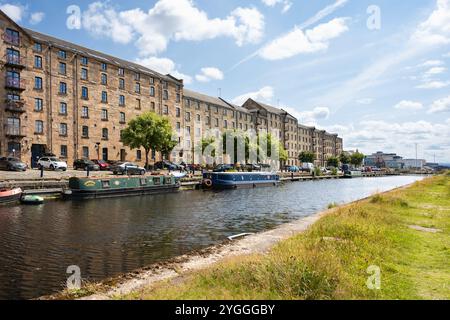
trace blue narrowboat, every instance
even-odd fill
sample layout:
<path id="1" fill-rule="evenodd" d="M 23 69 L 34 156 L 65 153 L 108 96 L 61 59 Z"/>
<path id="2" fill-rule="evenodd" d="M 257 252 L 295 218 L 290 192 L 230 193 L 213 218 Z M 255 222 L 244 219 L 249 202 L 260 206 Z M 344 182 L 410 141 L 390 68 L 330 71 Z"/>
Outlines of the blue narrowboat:
<path id="1" fill-rule="evenodd" d="M 278 186 L 280 182 L 280 178 L 278 174 L 274 173 L 262 172 L 230 172 L 220 173 L 208 172 L 203 174 L 203 186 L 207 188 L 220 189 L 252 188 L 266 186 Z"/>

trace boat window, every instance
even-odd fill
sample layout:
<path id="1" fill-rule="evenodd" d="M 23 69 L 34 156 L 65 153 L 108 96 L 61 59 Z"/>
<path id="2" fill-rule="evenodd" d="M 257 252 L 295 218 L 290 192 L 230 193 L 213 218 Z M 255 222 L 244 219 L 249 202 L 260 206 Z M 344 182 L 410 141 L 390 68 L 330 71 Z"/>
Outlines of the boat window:
<path id="1" fill-rule="evenodd" d="M 158 178 L 154 178 L 153 181 L 154 185 L 160 185 L 160 181 L 161 183 L 159 176 Z"/>
<path id="2" fill-rule="evenodd" d="M 140 185 L 142 186 L 146 186 L 147 184 L 147 179 L 145 178 L 141 178 L 140 181 Z"/>
<path id="3" fill-rule="evenodd" d="M 102 183 L 102 187 L 105 188 L 110 188 L 110 181 L 108 180 L 103 180 Z"/>
<path id="4" fill-rule="evenodd" d="M 165 178 L 165 184 L 169 184 L 167 185 L 172 184 L 172 179 L 170 177 L 166 177 L 168 178 Z"/>

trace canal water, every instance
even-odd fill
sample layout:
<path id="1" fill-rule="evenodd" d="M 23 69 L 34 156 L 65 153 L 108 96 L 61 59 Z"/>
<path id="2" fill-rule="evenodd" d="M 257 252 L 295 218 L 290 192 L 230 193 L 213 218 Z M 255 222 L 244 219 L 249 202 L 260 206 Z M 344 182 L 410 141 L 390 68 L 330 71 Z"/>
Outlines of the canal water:
<path id="1" fill-rule="evenodd" d="M 0 299 L 26 299 L 57 292 L 64 288 L 68 275 L 66 271 L 68 266 L 75 265 L 80 267 L 83 278 L 93 281 L 132 271 L 141 267 L 218 243 L 232 235 L 247 232 L 260 232 L 323 210 L 331 203 L 345 203 L 366 197 L 378 191 L 386 191 L 422 179 L 414 176 L 330 180 L 326 181 L 287 183 L 279 187 L 237 190 L 218 192 L 191 191 L 164 195 L 97 200 L 78 202 L 50 201 L 40 206 L 22 206 L 0 207 Z"/>

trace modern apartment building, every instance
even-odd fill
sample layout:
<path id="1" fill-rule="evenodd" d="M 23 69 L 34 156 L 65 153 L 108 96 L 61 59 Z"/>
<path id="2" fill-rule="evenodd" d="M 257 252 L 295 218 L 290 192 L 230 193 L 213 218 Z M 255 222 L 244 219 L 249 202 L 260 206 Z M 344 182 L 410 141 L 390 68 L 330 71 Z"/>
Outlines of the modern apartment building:
<path id="1" fill-rule="evenodd" d="M 0 11 L 0 31 L 2 35 L 0 43 L 1 58 L 0 95 L 4 102 L 0 112 L 0 155 L 16 156 L 33 167 L 43 154 L 52 153 L 71 164 L 75 159 L 82 158 L 129 161 L 143 164 L 145 159 L 144 150 L 131 150 L 121 143 L 121 132 L 131 119 L 147 111 L 152 111 L 168 117 L 179 139 L 179 144 L 169 157 L 176 162 L 193 162 L 196 143 L 210 130 L 214 129 L 216 136 L 229 129 L 277 132 L 279 138 L 288 153 L 287 165 L 299 165 L 298 156 L 301 151 L 309 150 L 316 153 L 316 164 L 324 166 L 328 157 L 342 153 L 342 139 L 337 136 L 300 124 L 298 119 L 281 109 L 249 99 L 240 107 L 221 98 L 212 97 L 185 89 L 182 81 L 169 75 L 163 75 L 140 65 L 21 27 Z M 152 151 L 150 158 L 152 162 L 159 161 L 163 156 Z"/>

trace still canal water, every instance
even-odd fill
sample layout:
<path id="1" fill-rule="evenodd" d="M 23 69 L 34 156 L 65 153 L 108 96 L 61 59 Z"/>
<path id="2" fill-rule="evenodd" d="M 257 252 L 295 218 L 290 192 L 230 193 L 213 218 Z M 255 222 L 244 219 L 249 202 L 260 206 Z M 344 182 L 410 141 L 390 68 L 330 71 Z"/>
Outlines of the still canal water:
<path id="1" fill-rule="evenodd" d="M 333 180 L 314 182 L 288 183 L 280 187 L 227 191 L 219 193 L 196 191 L 154 196 L 74 202 L 52 201 L 37 207 L 18 206 L 10 207 L 0 207 L 0 299 L 14 299 L 33 298 L 62 290 L 67 278 L 66 270 L 71 264 L 81 267 L 82 277 L 92 281 L 128 272 L 153 263 L 221 242 L 228 236 L 245 232 L 260 232 L 309 215 L 324 209 L 330 202 L 345 203 L 366 197 L 377 191 L 384 191 L 411 183 L 422 178 L 403 176 L 399 177 L 369 178 L 346 180 Z"/>

